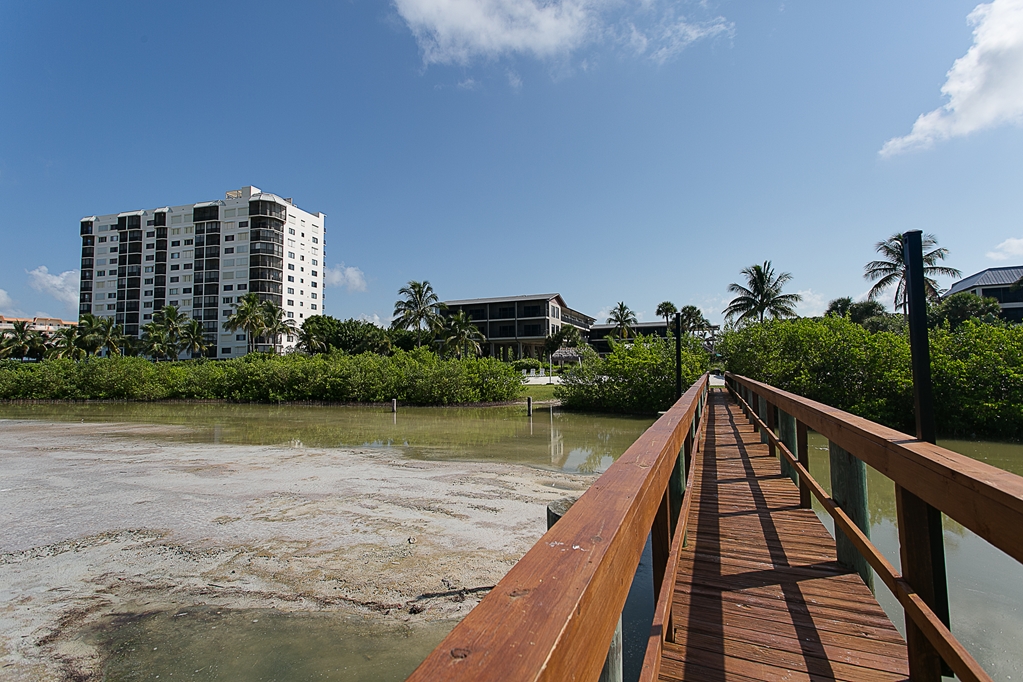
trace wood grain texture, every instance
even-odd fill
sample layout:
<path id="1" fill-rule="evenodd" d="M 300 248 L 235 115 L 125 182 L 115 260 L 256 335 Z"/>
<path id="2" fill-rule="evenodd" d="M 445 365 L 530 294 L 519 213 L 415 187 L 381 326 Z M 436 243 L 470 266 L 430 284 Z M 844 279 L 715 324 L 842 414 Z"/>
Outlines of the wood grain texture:
<path id="1" fill-rule="evenodd" d="M 445 680 L 471 680 L 475 681 L 594 680 L 600 673 L 608 646 L 632 582 L 650 528 L 663 501 L 674 462 L 690 429 L 700 395 L 706 391 L 708 377 L 704 375 L 587 490 L 559 522 L 553 526 L 442 642 L 408 679 L 417 682 Z"/>
<path id="2" fill-rule="evenodd" d="M 729 372 L 726 378 L 759 395 L 838 445 L 1017 560 L 1023 561 L 1023 478 L 992 466 L 929 443 L 919 441 L 908 435 L 843 411 Z"/>
<path id="3" fill-rule="evenodd" d="M 860 578 L 837 563 L 834 541 L 812 510 L 801 508 L 799 489 L 781 473 L 778 459 L 769 455 L 757 432 L 723 393 L 712 393 L 708 407 L 705 439 L 694 463 L 688 543 L 681 549 L 673 602 L 674 642 L 664 643 L 659 680 L 907 680 L 908 669 L 906 645 Z"/>

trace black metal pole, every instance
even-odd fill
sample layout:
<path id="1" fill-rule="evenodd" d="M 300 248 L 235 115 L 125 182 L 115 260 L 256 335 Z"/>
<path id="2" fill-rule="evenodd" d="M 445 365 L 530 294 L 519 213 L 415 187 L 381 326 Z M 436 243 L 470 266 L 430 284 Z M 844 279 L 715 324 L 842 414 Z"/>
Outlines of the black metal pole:
<path id="1" fill-rule="evenodd" d="M 676 400 L 680 399 L 682 395 L 681 353 L 681 313 L 675 312 L 675 372 L 676 394 Z"/>
<path id="2" fill-rule="evenodd" d="M 903 233 L 904 262 L 906 267 L 906 297 L 910 337 L 916 430 L 917 439 L 932 444 L 936 442 L 936 432 L 930 362 L 925 279 L 922 249 L 922 232 L 918 230 Z M 900 529 L 900 535 L 905 541 L 903 545 L 903 568 L 911 583 L 919 584 L 918 590 L 946 626 L 950 624 L 941 512 L 909 492 L 899 489 L 900 524 L 904 521 L 909 525 L 926 524 L 926 540 L 919 538 L 912 540 L 904 535 L 912 531 Z M 945 662 L 941 661 L 943 672 L 950 676 L 951 671 Z M 909 552 L 909 545 L 914 546 L 915 551 Z"/>
<path id="3" fill-rule="evenodd" d="M 932 383 L 931 379 L 925 284 L 922 256 L 922 238 L 921 231 L 910 231 L 903 234 L 904 260 L 906 267 L 906 298 L 908 306 L 908 319 L 910 335 L 916 428 L 916 435 L 919 440 L 931 443 L 936 443 L 936 432 L 934 415 Z"/>

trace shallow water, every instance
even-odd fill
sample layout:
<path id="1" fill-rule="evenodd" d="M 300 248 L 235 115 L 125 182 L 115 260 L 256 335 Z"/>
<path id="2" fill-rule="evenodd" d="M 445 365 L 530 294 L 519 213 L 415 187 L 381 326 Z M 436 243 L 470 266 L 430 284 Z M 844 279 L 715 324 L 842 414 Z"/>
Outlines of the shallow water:
<path id="1" fill-rule="evenodd" d="M 172 441 L 227 444 L 268 445 L 299 443 L 309 447 L 348 447 L 397 449 L 410 458 L 434 460 L 464 460 L 515 463 L 570 472 L 592 473 L 604 471 L 654 420 L 650 418 L 569 413 L 547 408 L 536 410 L 530 419 L 524 406 L 477 408 L 428 408 L 400 407 L 395 415 L 389 407 L 240 405 L 208 403 L 83 403 L 79 404 L 48 404 L 0 405 L 0 419 L 35 419 L 54 422 L 73 421 L 168 425 L 178 427 L 157 435 Z"/>
<path id="2" fill-rule="evenodd" d="M 133 682 L 137 680 L 232 680 L 258 682 L 300 682 L 318 680 L 385 682 L 404 680 L 453 627 L 453 622 L 440 622 L 412 629 L 359 618 L 317 613 L 285 613 L 270 609 L 229 610 L 202 607 L 155 613 L 114 616 L 83 636 L 111 653 L 103 677 L 108 682 Z"/>
<path id="3" fill-rule="evenodd" d="M 947 516 L 943 516 L 944 540 L 952 632 L 995 680 L 1023 680 L 1023 565 Z M 867 466 L 867 482 L 871 540 L 899 571 L 900 562 L 894 482 L 875 470 Z M 979 441 L 942 440 L 941 446 L 1019 475 L 1023 475 L 1023 444 Z M 812 432 L 808 438 L 811 474 L 830 493 L 830 467 L 827 439 Z M 905 635 L 903 609 L 875 574 L 876 597 L 901 632 Z M 830 517 L 813 499 L 815 509 L 834 536 L 834 525 Z"/>

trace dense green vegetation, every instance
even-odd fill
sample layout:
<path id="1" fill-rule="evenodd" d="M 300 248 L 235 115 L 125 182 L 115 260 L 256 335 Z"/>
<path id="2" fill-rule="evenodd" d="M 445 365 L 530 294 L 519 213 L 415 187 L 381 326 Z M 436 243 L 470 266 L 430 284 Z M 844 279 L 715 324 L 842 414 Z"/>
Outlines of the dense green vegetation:
<path id="1" fill-rule="evenodd" d="M 154 363 L 141 358 L 117 357 L 84 360 L 56 359 L 33 363 L 0 361 L 0 399 L 125 399 L 129 400 L 208 399 L 260 402 L 299 401 L 356 402 L 384 402 L 395 398 L 407 404 L 430 405 L 514 400 L 520 392 L 521 376 L 509 365 L 493 359 L 444 360 L 423 348 L 410 352 L 399 350 L 388 356 L 371 353 L 353 355 L 337 352 L 308 356 L 300 354 L 280 355 L 254 353 L 238 359 L 218 362 L 198 361 Z"/>
<path id="2" fill-rule="evenodd" d="M 907 334 L 883 331 L 873 333 L 866 327 L 843 317 L 829 316 L 822 319 L 804 319 L 764 322 L 725 332 L 717 347 L 726 360 L 726 369 L 911 433 L 913 429 L 912 381 L 909 344 Z M 1023 438 L 1023 325 L 989 324 L 975 319 L 967 319 L 954 326 L 946 322 L 930 330 L 930 341 L 938 432 L 946 436 Z"/>
<path id="3" fill-rule="evenodd" d="M 673 338 L 637 336 L 627 342 L 620 342 L 609 337 L 612 350 L 606 357 L 601 358 L 589 347 L 582 348 L 583 360 L 581 364 L 566 371 L 562 384 L 555 391 L 555 396 L 561 399 L 564 406 L 571 408 L 626 413 L 652 413 L 669 408 L 675 397 L 675 359 Z M 682 374 L 684 388 L 690 385 L 709 367 L 709 356 L 698 340 L 686 335 L 683 339 Z"/>

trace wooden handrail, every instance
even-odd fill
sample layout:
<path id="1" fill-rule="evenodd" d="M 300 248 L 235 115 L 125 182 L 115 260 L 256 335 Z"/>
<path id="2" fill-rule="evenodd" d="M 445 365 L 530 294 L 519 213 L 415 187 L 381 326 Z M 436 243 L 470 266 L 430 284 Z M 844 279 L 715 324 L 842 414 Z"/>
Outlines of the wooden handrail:
<path id="1" fill-rule="evenodd" d="M 814 495 L 834 519 L 836 526 L 850 540 L 852 557 L 857 551 L 896 597 L 906 613 L 911 674 L 914 678 L 938 680 L 941 659 L 963 680 L 985 682 L 991 679 L 952 634 L 937 595 L 945 591 L 944 578 L 918 572 L 912 581 L 898 573 L 851 517 L 808 472 L 808 462 L 799 462 L 783 441 L 734 388 L 739 385 L 768 407 L 766 414 L 771 415 L 775 407 L 796 419 L 800 429 L 814 428 L 837 447 L 894 480 L 898 504 L 905 504 L 899 495 L 914 496 L 923 502 L 904 502 L 930 506 L 957 521 L 1022 563 L 1023 478 L 932 444 L 913 439 L 900 432 L 754 380 L 728 373 L 725 384 L 760 430 L 796 472 L 801 487 Z M 905 523 L 900 509 L 899 528 L 903 567 L 918 558 L 920 532 L 929 538 L 929 532 L 918 525 L 919 518 Z M 940 534 L 935 541 L 941 553 Z M 841 544 L 838 558 L 843 561 Z"/>
<path id="2" fill-rule="evenodd" d="M 747 388 L 806 425 L 961 524 L 1017 560 L 1023 563 L 1023 481 L 1022 477 L 935 445 L 917 440 L 906 434 L 843 411 L 748 378 L 728 373 L 726 377 Z"/>
<path id="3" fill-rule="evenodd" d="M 709 383 L 706 373 L 601 475 L 558 522 L 524 555 L 492 591 L 465 617 L 411 675 L 409 681 L 470 680 L 476 681 L 593 680 L 599 675 L 646 542 L 647 536 L 666 497 L 672 471 Z"/>
<path id="4" fill-rule="evenodd" d="M 734 399 L 746 407 L 755 423 L 797 472 L 801 484 L 806 486 L 833 518 L 838 529 L 844 533 L 902 605 L 907 615 L 921 630 L 939 653 L 963 682 L 993 682 L 976 660 L 966 650 L 934 612 L 883 555 L 849 516 L 828 494 L 784 443 L 742 398 L 733 392 Z"/>

